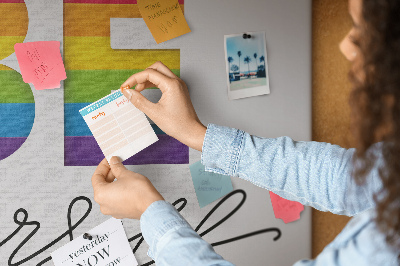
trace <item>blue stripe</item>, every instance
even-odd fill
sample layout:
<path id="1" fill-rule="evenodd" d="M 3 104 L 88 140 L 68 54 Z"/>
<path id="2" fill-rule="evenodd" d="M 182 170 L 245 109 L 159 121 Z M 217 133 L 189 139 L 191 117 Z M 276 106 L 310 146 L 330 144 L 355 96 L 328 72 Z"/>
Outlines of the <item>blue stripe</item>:
<path id="1" fill-rule="evenodd" d="M 0 103 L 0 137 L 28 137 L 31 131 L 34 122 L 35 114 L 35 103 Z"/>
<path id="2" fill-rule="evenodd" d="M 92 134 L 89 128 L 80 113 L 79 110 L 89 105 L 91 103 L 67 103 L 65 104 L 64 105 L 64 135 L 67 136 L 92 136 Z"/>
<path id="3" fill-rule="evenodd" d="M 80 114 L 79 110 L 80 110 L 91 103 L 65 103 L 64 106 L 64 132 L 65 136 L 93 136 L 89 128 L 83 118 Z M 156 124 L 152 124 L 153 129 L 156 134 L 165 134 Z"/>

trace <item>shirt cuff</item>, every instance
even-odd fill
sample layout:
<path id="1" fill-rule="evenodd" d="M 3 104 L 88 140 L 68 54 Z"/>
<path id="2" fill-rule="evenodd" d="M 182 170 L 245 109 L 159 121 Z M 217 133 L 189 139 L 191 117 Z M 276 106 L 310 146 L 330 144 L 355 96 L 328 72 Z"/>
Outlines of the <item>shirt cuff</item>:
<path id="1" fill-rule="evenodd" d="M 205 167 L 206 171 L 218 173 L 223 175 L 236 176 L 239 161 L 244 142 L 244 136 L 245 132 L 240 130 L 226 127 L 209 124 L 207 129 L 202 148 L 201 162 Z"/>
<path id="2" fill-rule="evenodd" d="M 159 242 L 166 233 L 176 230 L 182 227 L 191 227 L 187 222 L 170 203 L 161 200 L 152 203 L 141 216 L 140 223 L 142 234 L 145 240 L 149 246 L 148 256 L 155 260 L 158 251 L 157 246 Z"/>

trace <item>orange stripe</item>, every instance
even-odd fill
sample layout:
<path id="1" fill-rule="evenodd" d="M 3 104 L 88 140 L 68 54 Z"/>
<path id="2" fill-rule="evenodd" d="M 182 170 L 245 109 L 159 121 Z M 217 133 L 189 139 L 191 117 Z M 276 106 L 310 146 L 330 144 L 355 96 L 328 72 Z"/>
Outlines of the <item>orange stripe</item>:
<path id="1" fill-rule="evenodd" d="M 110 37 L 110 18 L 142 18 L 138 8 L 136 4 L 86 4 L 64 3 L 64 36 L 97 36 Z M 184 6 L 180 5 L 183 11 Z"/>
<path id="2" fill-rule="evenodd" d="M 25 3 L 0 3 L 0 36 L 24 36 L 25 38 L 28 28 L 28 22 L 29 22 L 27 9 Z"/>

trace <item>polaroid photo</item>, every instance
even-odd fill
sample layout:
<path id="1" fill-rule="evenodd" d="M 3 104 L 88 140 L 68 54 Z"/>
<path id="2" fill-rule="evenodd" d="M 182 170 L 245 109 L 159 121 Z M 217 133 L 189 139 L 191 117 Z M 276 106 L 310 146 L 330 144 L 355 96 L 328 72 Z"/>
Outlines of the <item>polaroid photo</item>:
<path id="1" fill-rule="evenodd" d="M 228 97 L 231 100 L 267 94 L 270 94 L 266 44 L 265 32 L 249 32 L 244 34 L 224 35 L 225 49 L 225 56 L 227 77 Z"/>

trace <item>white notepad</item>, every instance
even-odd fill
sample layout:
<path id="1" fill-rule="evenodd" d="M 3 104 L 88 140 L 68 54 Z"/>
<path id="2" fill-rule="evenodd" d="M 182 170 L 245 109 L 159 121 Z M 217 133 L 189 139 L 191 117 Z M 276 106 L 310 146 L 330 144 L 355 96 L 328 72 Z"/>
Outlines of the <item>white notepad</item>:
<path id="1" fill-rule="evenodd" d="M 108 162 L 113 155 L 120 157 L 123 161 L 156 142 L 158 138 L 151 126 L 144 113 L 137 109 L 119 90 L 108 95 L 84 108 L 79 111 L 91 131 Z"/>

